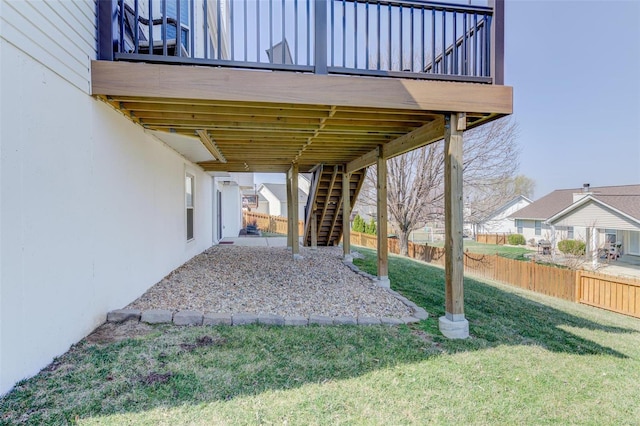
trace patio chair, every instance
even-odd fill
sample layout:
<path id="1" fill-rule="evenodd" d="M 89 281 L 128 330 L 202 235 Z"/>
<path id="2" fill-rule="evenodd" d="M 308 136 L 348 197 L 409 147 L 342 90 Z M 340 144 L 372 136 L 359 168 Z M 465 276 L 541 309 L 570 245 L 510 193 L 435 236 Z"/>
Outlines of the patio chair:
<path id="1" fill-rule="evenodd" d="M 607 259 L 610 260 L 616 260 L 620 257 L 621 253 L 621 245 L 616 243 L 611 243 L 609 247 Z"/>
<path id="2" fill-rule="evenodd" d="M 293 61 L 289 47 L 288 43 L 285 38 L 284 40 L 274 45 L 270 48 L 266 50 L 267 55 L 270 63 L 275 64 L 285 64 L 289 65 L 293 64 Z M 283 52 L 284 54 L 284 62 L 283 59 Z"/>
<path id="3" fill-rule="evenodd" d="M 156 26 L 161 26 L 164 22 L 164 18 L 158 18 L 151 20 L 139 15 L 136 22 L 135 11 L 132 7 L 125 3 L 124 6 L 125 11 L 124 32 L 124 51 L 127 53 L 137 53 L 148 54 L 150 50 L 149 33 L 149 24 Z M 163 55 L 163 50 L 164 46 L 162 38 L 153 38 L 153 44 L 152 53 L 156 55 Z M 166 40 L 167 50 L 167 55 L 172 56 L 177 55 L 176 47 L 177 41 L 175 37 Z M 176 19 L 172 17 L 166 17 L 166 25 L 176 29 L 175 34 L 179 34 L 178 28 L 181 28 Z M 188 52 L 181 42 L 180 47 L 182 56 L 188 56 Z M 135 40 L 135 35 L 137 31 L 138 37 L 138 45 L 136 51 Z"/>

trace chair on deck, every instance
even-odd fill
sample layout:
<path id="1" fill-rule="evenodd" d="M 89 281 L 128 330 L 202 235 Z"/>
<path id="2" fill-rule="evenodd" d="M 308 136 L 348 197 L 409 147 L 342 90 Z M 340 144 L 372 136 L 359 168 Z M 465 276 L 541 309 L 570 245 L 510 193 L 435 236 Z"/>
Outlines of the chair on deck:
<path id="1" fill-rule="evenodd" d="M 162 18 L 158 18 L 151 20 L 139 15 L 136 23 L 135 10 L 125 2 L 124 7 L 125 11 L 124 32 L 124 51 L 127 53 L 135 53 L 148 54 L 150 50 L 149 33 L 149 24 L 161 27 L 165 20 Z M 163 55 L 164 45 L 162 38 L 153 38 L 153 44 L 152 53 L 156 55 Z M 177 41 L 175 37 L 166 40 L 167 51 L 167 55 L 174 56 L 178 54 L 176 49 Z M 180 34 L 177 28 L 181 28 L 176 19 L 172 17 L 166 17 L 166 26 L 175 28 L 175 34 Z M 189 56 L 188 52 L 181 42 L 180 47 L 182 56 Z M 138 45 L 136 51 L 135 38 L 136 31 L 138 35 Z"/>
<path id="2" fill-rule="evenodd" d="M 621 244 L 617 243 L 611 243 L 609 247 L 608 252 L 607 259 L 610 260 L 616 260 L 620 257 L 621 253 Z"/>

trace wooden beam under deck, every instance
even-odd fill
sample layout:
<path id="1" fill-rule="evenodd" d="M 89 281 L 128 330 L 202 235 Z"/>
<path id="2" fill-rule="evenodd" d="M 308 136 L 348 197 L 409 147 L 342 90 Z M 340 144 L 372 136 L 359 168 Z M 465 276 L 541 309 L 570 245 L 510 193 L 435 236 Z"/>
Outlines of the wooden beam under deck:
<path id="1" fill-rule="evenodd" d="M 273 71 L 269 72 L 208 67 L 164 65 L 159 64 L 101 61 L 92 61 L 92 94 L 112 96 L 185 98 L 199 100 L 215 99 L 222 101 L 253 103 L 258 102 L 325 105 L 435 111 L 455 111 L 508 114 L 512 113 L 512 88 L 508 86 L 385 78 L 379 78 L 333 75 L 321 75 Z"/>
<path id="2" fill-rule="evenodd" d="M 207 139 L 215 142 L 212 147 L 228 162 L 205 162 L 198 164 L 207 171 L 248 172 L 287 172 L 295 162 L 302 173 L 319 164 L 336 165 L 348 164 L 347 172 L 351 173 L 376 162 L 378 146 L 382 146 L 384 157 L 391 157 L 444 137 L 443 116 L 450 110 L 466 111 L 469 128 L 511 112 L 512 91 L 510 87 L 468 83 L 297 73 L 278 71 L 262 71 L 141 63 L 94 61 L 92 65 L 92 89 L 95 96 L 103 100 L 146 129 L 173 133 L 200 139 L 205 135 L 204 144 L 211 151 Z"/>

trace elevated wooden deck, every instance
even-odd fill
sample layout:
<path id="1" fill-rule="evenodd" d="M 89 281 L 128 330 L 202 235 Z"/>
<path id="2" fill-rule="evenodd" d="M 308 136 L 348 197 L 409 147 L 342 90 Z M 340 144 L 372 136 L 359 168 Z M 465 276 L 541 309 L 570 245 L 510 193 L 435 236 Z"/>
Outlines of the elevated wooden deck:
<path id="1" fill-rule="evenodd" d="M 284 172 L 297 162 L 302 173 L 319 164 L 345 164 L 377 148 L 421 128 L 432 128 L 418 146 L 443 139 L 444 133 L 442 114 L 448 111 L 465 111 L 470 128 L 512 112 L 512 88 L 507 86 L 355 76 L 302 74 L 283 71 L 273 72 L 111 61 L 93 61 L 92 66 L 92 92 L 145 128 L 189 136 L 197 143 L 204 138 L 197 131 L 204 131 L 224 159 L 200 164 L 207 171 L 229 171 Z M 409 142 L 406 151 L 416 146 Z"/>

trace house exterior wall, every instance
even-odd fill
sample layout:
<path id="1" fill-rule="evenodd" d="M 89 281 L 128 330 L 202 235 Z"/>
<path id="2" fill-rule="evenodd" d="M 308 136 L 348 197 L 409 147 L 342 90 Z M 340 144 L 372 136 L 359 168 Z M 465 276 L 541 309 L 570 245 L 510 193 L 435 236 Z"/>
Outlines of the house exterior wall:
<path id="1" fill-rule="evenodd" d="M 530 202 L 524 199 L 520 199 L 508 207 L 502 210 L 497 214 L 485 222 L 480 224 L 478 227 L 478 233 L 516 233 L 516 229 L 514 224 L 514 220 L 507 217 L 530 204 Z"/>
<path id="2" fill-rule="evenodd" d="M 522 224 L 522 232 L 519 231 L 516 226 L 514 220 L 514 228 L 516 229 L 515 233 L 522 234 L 528 243 L 530 239 L 534 239 L 536 242 L 543 239 L 546 240 L 551 240 L 552 234 L 551 227 L 543 223 L 543 221 L 539 221 L 541 226 L 540 227 L 540 234 L 536 236 L 536 220 L 522 219 L 518 221 Z"/>
<path id="3" fill-rule="evenodd" d="M 1 12 L 0 55 L 2 96 L 0 100 L 0 336 L 0 394 L 7 392 L 16 381 L 34 374 L 104 321 L 107 311 L 125 306 L 174 269 L 212 244 L 212 180 L 210 176 L 105 104 L 89 96 L 89 61 L 95 57 L 95 18 L 93 2 L 3 2 Z M 194 239 L 188 242 L 186 236 L 185 173 L 195 177 Z"/>
<path id="4" fill-rule="evenodd" d="M 575 209 L 570 214 L 555 223 L 562 225 L 569 225 L 587 227 L 594 227 L 606 229 L 611 229 L 635 231 L 640 230 L 640 226 L 636 223 L 614 211 L 592 202 L 589 202 L 584 205 Z"/>
<path id="5" fill-rule="evenodd" d="M 286 204 L 282 206 L 279 199 L 270 191 L 266 187 L 261 187 L 259 191 L 262 196 L 268 201 L 268 210 L 269 208 L 268 214 L 275 216 L 281 216 L 284 208 L 284 214 L 285 216 L 287 211 L 286 208 Z"/>

